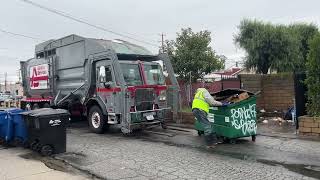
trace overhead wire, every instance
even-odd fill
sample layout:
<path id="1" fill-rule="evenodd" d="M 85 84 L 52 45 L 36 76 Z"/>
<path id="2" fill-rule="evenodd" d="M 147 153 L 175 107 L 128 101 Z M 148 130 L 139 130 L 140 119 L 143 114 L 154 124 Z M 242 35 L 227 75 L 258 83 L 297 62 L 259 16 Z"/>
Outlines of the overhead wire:
<path id="1" fill-rule="evenodd" d="M 31 36 L 18 33 L 12 32 L 2 29 L 0 29 L 0 33 L 1 32 L 12 35 L 17 36 L 18 36 L 31 39 L 36 40 L 43 40 L 43 39 Z"/>
<path id="2" fill-rule="evenodd" d="M 27 3 L 31 5 L 39 8 L 50 12 L 61 16 L 72 20 L 92 27 L 109 33 L 113 34 L 129 39 L 142 43 L 147 44 L 153 46 L 159 47 L 159 45 L 142 40 L 138 39 L 134 37 L 117 32 L 114 31 L 98 25 L 96 25 L 87 21 L 77 18 L 62 11 L 50 8 L 47 7 L 29 0 L 19 0 L 25 3 Z M 126 34 L 128 34 L 127 32 Z"/>

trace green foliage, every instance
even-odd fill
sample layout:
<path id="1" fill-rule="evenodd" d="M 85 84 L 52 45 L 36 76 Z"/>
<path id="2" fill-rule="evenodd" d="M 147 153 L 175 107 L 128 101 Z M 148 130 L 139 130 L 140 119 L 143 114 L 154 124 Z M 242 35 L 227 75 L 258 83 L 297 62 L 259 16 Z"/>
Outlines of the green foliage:
<path id="1" fill-rule="evenodd" d="M 215 53 L 210 46 L 211 40 L 211 33 L 208 31 L 193 32 L 191 28 L 182 29 L 180 33 L 177 33 L 177 37 L 175 41 L 166 41 L 166 51 L 172 59 L 174 69 L 176 74 L 178 74 L 180 79 L 188 80 L 191 72 L 192 81 L 195 81 L 201 78 L 205 75 L 214 71 L 222 68 L 223 64 L 219 57 Z"/>
<path id="2" fill-rule="evenodd" d="M 293 34 L 298 40 L 300 44 L 299 45 L 299 50 L 302 56 L 302 61 L 296 62 L 295 71 L 305 71 L 306 67 L 305 67 L 307 60 L 307 56 L 310 48 L 309 47 L 309 43 L 318 32 L 318 29 L 316 25 L 312 24 L 298 23 L 300 24 L 294 24 L 289 26 L 289 32 Z"/>
<path id="3" fill-rule="evenodd" d="M 255 20 L 242 20 L 239 27 L 239 32 L 234 38 L 235 43 L 245 50 L 247 54 L 245 62 L 245 67 L 248 69 L 255 69 L 257 73 L 267 74 L 269 70 L 280 72 L 284 72 L 301 71 L 305 69 L 306 55 L 309 49 L 308 42 L 314 35 L 318 31 L 317 27 L 311 24 L 296 24 L 288 26 L 280 25 L 275 25 Z"/>
<path id="4" fill-rule="evenodd" d="M 309 115 L 314 116 L 320 116 L 320 34 L 318 34 L 311 40 L 310 45 L 310 50 L 307 57 L 307 65 L 306 63 L 307 71 L 307 76 L 306 83 L 308 90 L 308 101 L 307 108 Z"/>

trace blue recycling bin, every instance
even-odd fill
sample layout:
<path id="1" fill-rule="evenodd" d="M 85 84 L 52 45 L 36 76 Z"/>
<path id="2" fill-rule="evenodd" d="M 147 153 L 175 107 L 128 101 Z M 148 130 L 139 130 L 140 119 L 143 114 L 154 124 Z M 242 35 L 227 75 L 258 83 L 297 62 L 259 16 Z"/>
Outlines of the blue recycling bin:
<path id="1" fill-rule="evenodd" d="M 11 136 L 9 129 L 9 125 L 10 125 L 9 121 L 8 114 L 6 111 L 0 110 L 0 144 L 7 142 L 10 140 Z"/>
<path id="2" fill-rule="evenodd" d="M 13 109 L 8 109 L 6 110 L 8 114 L 9 120 L 9 124 L 8 128 L 11 136 L 10 138 L 11 138 L 13 144 L 18 146 L 19 145 L 24 145 L 24 144 L 27 140 L 27 130 L 26 125 L 24 121 L 23 117 L 20 113 L 24 112 L 24 110 L 16 108 L 11 108 Z"/>

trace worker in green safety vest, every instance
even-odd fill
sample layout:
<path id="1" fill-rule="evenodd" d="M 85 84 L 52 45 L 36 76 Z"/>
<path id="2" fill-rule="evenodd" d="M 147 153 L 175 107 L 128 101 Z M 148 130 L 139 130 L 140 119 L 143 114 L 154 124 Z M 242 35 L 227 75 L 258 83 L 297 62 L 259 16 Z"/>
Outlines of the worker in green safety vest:
<path id="1" fill-rule="evenodd" d="M 207 115 L 209 111 L 209 107 L 212 106 L 223 106 L 224 104 L 220 102 L 215 100 L 205 88 L 198 88 L 195 94 L 192 104 L 192 110 L 193 114 L 201 124 L 204 128 L 204 133 L 207 147 L 209 148 L 212 147 L 218 143 L 218 141 L 215 132 L 213 132 L 213 128 L 211 126 L 211 122 L 208 121 Z"/>

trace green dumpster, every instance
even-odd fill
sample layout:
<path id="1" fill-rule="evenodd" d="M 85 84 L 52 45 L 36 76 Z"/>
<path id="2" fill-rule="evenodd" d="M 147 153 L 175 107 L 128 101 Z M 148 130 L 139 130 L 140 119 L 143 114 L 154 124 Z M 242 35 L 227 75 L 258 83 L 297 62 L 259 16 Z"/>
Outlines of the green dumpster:
<path id="1" fill-rule="evenodd" d="M 218 138 L 222 138 L 224 141 L 228 141 L 235 144 L 235 139 L 243 137 L 252 137 L 252 141 L 255 141 L 256 136 L 257 132 L 256 115 L 256 97 L 250 92 L 250 97 L 237 103 L 231 104 L 227 106 L 217 107 L 210 107 L 208 115 L 208 119 L 212 124 L 213 131 L 217 134 Z M 204 130 L 200 122 L 196 120 L 195 123 L 195 128 L 198 132 L 199 135 L 203 134 Z"/>

